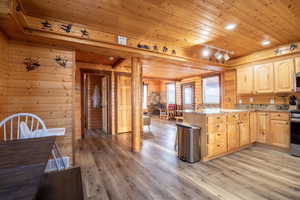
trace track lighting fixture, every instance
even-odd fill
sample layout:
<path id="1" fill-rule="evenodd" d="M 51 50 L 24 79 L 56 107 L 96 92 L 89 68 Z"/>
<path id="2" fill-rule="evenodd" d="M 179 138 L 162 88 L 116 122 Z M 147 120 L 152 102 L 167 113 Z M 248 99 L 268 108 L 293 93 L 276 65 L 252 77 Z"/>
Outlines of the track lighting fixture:
<path id="1" fill-rule="evenodd" d="M 216 59 L 220 61 L 223 57 L 223 55 L 218 51 L 217 51 L 214 56 L 215 56 Z"/>
<path id="2" fill-rule="evenodd" d="M 226 52 L 223 56 L 224 60 L 227 61 L 231 58 L 229 54 L 229 53 Z"/>

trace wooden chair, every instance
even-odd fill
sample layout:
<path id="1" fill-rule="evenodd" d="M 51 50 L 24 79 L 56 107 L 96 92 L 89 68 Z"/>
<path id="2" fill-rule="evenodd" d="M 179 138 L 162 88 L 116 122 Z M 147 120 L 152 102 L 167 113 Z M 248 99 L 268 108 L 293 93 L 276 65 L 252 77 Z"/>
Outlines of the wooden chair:
<path id="1" fill-rule="evenodd" d="M 166 106 L 162 105 L 162 108 L 159 109 L 160 112 L 160 116 L 159 114 L 160 119 L 168 119 L 168 112 Z"/>
<path id="2" fill-rule="evenodd" d="M 38 138 L 43 137 L 52 136 L 56 135 L 54 131 L 64 131 L 64 129 L 48 129 L 42 120 L 37 116 L 33 114 L 29 113 L 17 113 L 19 114 L 14 114 L 4 119 L 0 124 L 0 140 L 6 141 L 10 141 L 22 139 L 34 138 Z M 58 170 L 61 170 L 66 168 L 65 164 L 63 160 L 59 149 L 56 142 L 52 150 L 52 155 Z M 61 159 L 61 164 L 59 166 L 59 159 Z M 3 130 L 2 132 L 1 134 L 1 130 Z"/>
<path id="3" fill-rule="evenodd" d="M 183 121 L 183 112 L 182 105 L 176 105 L 176 111 L 175 118 L 177 122 L 182 121 Z"/>

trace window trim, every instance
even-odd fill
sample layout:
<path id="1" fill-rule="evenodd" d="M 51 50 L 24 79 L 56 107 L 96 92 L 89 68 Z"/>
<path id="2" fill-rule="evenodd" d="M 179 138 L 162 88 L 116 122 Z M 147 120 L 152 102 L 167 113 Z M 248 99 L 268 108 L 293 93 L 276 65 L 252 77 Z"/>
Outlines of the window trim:
<path id="1" fill-rule="evenodd" d="M 168 85 L 173 84 L 174 84 L 175 88 L 175 102 L 174 100 L 175 103 L 173 104 L 177 105 L 177 101 L 176 94 L 177 96 L 176 89 L 176 82 L 169 82 L 165 84 L 166 90 L 166 105 L 169 105 L 168 100 Z"/>
<path id="2" fill-rule="evenodd" d="M 213 74 L 215 75 L 206 76 L 202 77 L 201 83 L 202 87 L 202 104 L 205 105 L 221 105 L 221 99 L 222 101 L 221 94 L 221 78 L 220 74 Z M 212 78 L 210 77 L 218 77 L 219 81 L 219 103 L 208 103 L 204 101 L 205 97 L 204 92 L 205 88 L 204 90 L 204 79 L 208 78 Z"/>
<path id="3" fill-rule="evenodd" d="M 141 109 L 145 109 L 143 110 L 148 109 L 148 103 L 149 89 L 149 84 L 145 84 L 144 82 L 143 87 L 143 102 L 142 106 L 143 108 Z M 146 85 L 147 89 L 147 93 L 146 104 L 146 108 L 144 108 L 144 94 L 145 96 L 144 92 L 144 88 Z"/>

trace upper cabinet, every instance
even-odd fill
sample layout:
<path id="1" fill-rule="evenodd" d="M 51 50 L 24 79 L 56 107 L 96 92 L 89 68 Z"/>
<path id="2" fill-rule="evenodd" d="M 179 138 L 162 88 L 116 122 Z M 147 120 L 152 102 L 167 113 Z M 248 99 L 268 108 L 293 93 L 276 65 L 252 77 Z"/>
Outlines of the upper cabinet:
<path id="1" fill-rule="evenodd" d="M 243 67 L 245 68 L 241 68 L 237 69 L 237 93 L 240 94 L 249 94 L 253 92 L 253 68 L 251 67 Z"/>
<path id="2" fill-rule="evenodd" d="M 258 93 L 270 93 L 274 92 L 274 72 L 273 63 L 266 63 L 268 64 L 263 64 L 254 66 L 254 84 L 255 92 Z"/>
<path id="3" fill-rule="evenodd" d="M 294 71 L 294 60 L 292 59 L 288 59 L 280 61 L 274 63 L 274 67 L 275 85 L 275 92 L 289 92 L 293 91 L 294 83 L 294 77 L 293 79 Z"/>
<path id="4" fill-rule="evenodd" d="M 295 58 L 295 62 L 296 66 L 295 67 L 296 73 L 300 72 L 300 57 L 296 57 L 298 58 Z"/>

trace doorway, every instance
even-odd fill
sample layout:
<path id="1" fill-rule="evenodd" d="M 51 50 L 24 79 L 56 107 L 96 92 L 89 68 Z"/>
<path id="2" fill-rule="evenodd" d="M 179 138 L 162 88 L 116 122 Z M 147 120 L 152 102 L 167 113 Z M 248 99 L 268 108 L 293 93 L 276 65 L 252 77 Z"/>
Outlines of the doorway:
<path id="1" fill-rule="evenodd" d="M 116 110 L 115 114 L 116 118 L 116 130 L 117 134 L 130 132 L 132 131 L 132 127 L 131 102 L 131 74 L 129 73 L 117 72 L 115 74 L 115 86 L 116 99 L 115 97 L 116 103 L 115 101 L 116 106 Z"/>
<path id="2" fill-rule="evenodd" d="M 81 81 L 82 89 L 81 94 L 82 108 L 81 112 L 82 114 L 82 138 L 89 136 L 102 136 L 106 135 L 111 134 L 111 100 L 110 96 L 111 88 L 111 72 L 107 72 L 88 70 L 81 70 Z"/>
<path id="3" fill-rule="evenodd" d="M 184 110 L 194 110 L 195 108 L 195 83 L 193 82 L 189 83 L 186 83 L 182 84 L 181 88 L 182 90 L 182 106 Z"/>

